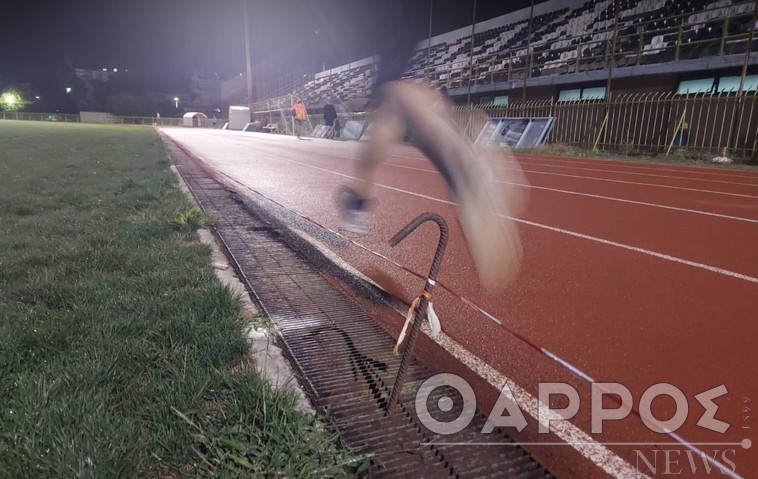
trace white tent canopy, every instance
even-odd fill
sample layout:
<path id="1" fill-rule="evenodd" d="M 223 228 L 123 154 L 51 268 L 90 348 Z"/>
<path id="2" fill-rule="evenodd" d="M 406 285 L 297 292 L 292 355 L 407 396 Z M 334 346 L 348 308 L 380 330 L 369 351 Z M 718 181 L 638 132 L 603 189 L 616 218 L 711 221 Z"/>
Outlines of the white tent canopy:
<path id="1" fill-rule="evenodd" d="M 204 113 L 198 112 L 188 112 L 183 115 L 183 126 L 188 127 L 198 127 L 205 126 L 208 118 Z"/>

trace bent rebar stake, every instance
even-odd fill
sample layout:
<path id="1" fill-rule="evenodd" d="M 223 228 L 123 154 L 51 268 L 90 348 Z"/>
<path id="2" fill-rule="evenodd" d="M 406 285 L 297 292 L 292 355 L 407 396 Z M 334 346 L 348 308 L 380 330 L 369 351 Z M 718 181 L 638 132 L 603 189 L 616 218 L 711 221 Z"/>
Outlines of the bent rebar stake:
<path id="1" fill-rule="evenodd" d="M 436 222 L 440 231 L 439 241 L 429 273 L 422 292 L 418 300 L 418 305 L 414 312 L 413 317 L 396 378 L 387 407 L 386 415 L 392 415 L 397 405 L 404 382 L 406 373 L 411 357 L 414 344 L 423 318 L 426 313 L 432 289 L 436 282 L 436 276 L 442 260 L 446 246 L 448 233 L 448 227 L 443 218 L 433 213 L 424 213 L 412 221 L 389 240 L 389 244 L 394 247 L 408 236 L 412 232 L 425 222 L 430 221 Z"/>

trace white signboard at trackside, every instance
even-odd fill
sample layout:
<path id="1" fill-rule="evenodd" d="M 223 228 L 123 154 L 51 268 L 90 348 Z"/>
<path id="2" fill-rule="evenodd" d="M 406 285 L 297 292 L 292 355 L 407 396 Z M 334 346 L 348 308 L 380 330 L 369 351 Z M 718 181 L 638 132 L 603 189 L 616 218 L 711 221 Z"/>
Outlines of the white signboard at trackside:
<path id="1" fill-rule="evenodd" d="M 242 131 L 249 122 L 250 124 L 250 110 L 248 107 L 236 106 L 229 106 L 229 125 L 228 129 Z"/>

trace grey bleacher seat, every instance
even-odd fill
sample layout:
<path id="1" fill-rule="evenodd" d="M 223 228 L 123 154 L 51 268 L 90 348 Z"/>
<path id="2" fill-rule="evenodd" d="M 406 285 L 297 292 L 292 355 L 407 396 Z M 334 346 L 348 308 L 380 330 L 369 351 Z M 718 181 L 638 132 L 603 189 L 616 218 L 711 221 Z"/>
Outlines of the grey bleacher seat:
<path id="1" fill-rule="evenodd" d="M 448 37 L 429 47 L 424 45 L 412 56 L 405 78 L 423 78 L 430 74 L 434 82 L 451 82 L 451 86 L 464 86 L 473 83 L 483 84 L 523 78 L 527 65 L 528 46 L 532 52 L 530 76 L 541 76 L 571 72 L 605 68 L 615 19 L 615 0 L 585 0 L 538 15 L 533 18 L 531 42 L 528 33 L 529 19 L 514 20 L 508 15 L 501 17 L 502 23 L 482 31 L 476 31 L 473 40 L 473 68 L 471 64 L 471 36 L 463 28 L 457 37 Z M 618 37 L 615 47 L 617 67 L 630 66 L 638 62 L 655 63 L 674 61 L 676 43 L 681 40 L 678 58 L 683 59 L 718 54 L 721 48 L 720 41 L 725 25 L 729 35 L 738 36 L 749 31 L 753 3 L 736 0 L 621 0 L 619 6 L 619 22 Z M 311 104 L 317 104 L 334 95 L 346 99 L 368 93 L 375 70 L 374 66 L 364 66 L 321 77 L 306 84 L 301 93 Z M 747 42 L 743 39 L 725 42 L 724 53 L 743 51 Z M 736 17 L 725 23 L 726 17 Z M 469 68 L 474 75 L 469 79 Z"/>

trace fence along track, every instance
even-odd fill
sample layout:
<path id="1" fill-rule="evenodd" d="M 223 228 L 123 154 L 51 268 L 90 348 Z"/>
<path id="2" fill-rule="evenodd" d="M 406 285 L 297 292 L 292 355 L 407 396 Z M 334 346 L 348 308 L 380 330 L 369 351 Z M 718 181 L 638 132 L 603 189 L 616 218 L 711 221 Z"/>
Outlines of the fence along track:
<path id="1" fill-rule="evenodd" d="M 682 95 L 670 92 L 655 92 L 615 95 L 609 100 L 579 100 L 562 102 L 551 99 L 519 102 L 504 106 L 454 107 L 453 116 L 457 126 L 473 140 L 481 129 L 483 113 L 491 117 L 540 117 L 555 116 L 557 120 L 547 142 L 584 148 L 596 148 L 603 150 L 650 153 L 666 153 L 684 126 L 685 136 L 680 137 L 678 148 L 684 148 L 687 153 L 720 154 L 725 147 L 734 155 L 749 159 L 758 157 L 758 92 L 751 91 L 738 95 L 734 92 L 705 93 Z"/>
<path id="2" fill-rule="evenodd" d="M 230 254 L 239 273 L 279 330 L 285 350 L 299 371 L 315 406 L 321 411 L 328 413 L 344 444 L 359 453 L 373 455 L 370 477 L 474 477 L 549 478 L 554 477 L 533 460 L 530 455 L 500 431 L 485 436 L 480 433 L 486 419 L 479 414 L 464 431 L 452 436 L 438 437 L 423 427 L 414 409 L 415 391 L 433 372 L 412 359 L 398 407 L 393 416 L 385 417 L 385 409 L 400 359 L 392 354 L 394 342 L 358 305 L 329 283 L 314 266 L 306 262 L 282 240 L 287 234 L 265 219 L 267 215 L 255 216 L 254 206 L 246 204 L 206 174 L 196 160 L 190 158 L 169 140 L 165 140 L 177 167 L 203 209 L 215 219 L 215 229 Z M 438 400 L 444 391 L 436 390 L 427 403 L 431 414 L 441 420 L 453 420 L 460 412 L 462 401 L 455 401 L 456 407 L 446 413 L 439 409 Z M 503 446 L 464 447 L 425 444 L 437 440 L 460 443 L 502 441 Z"/>

